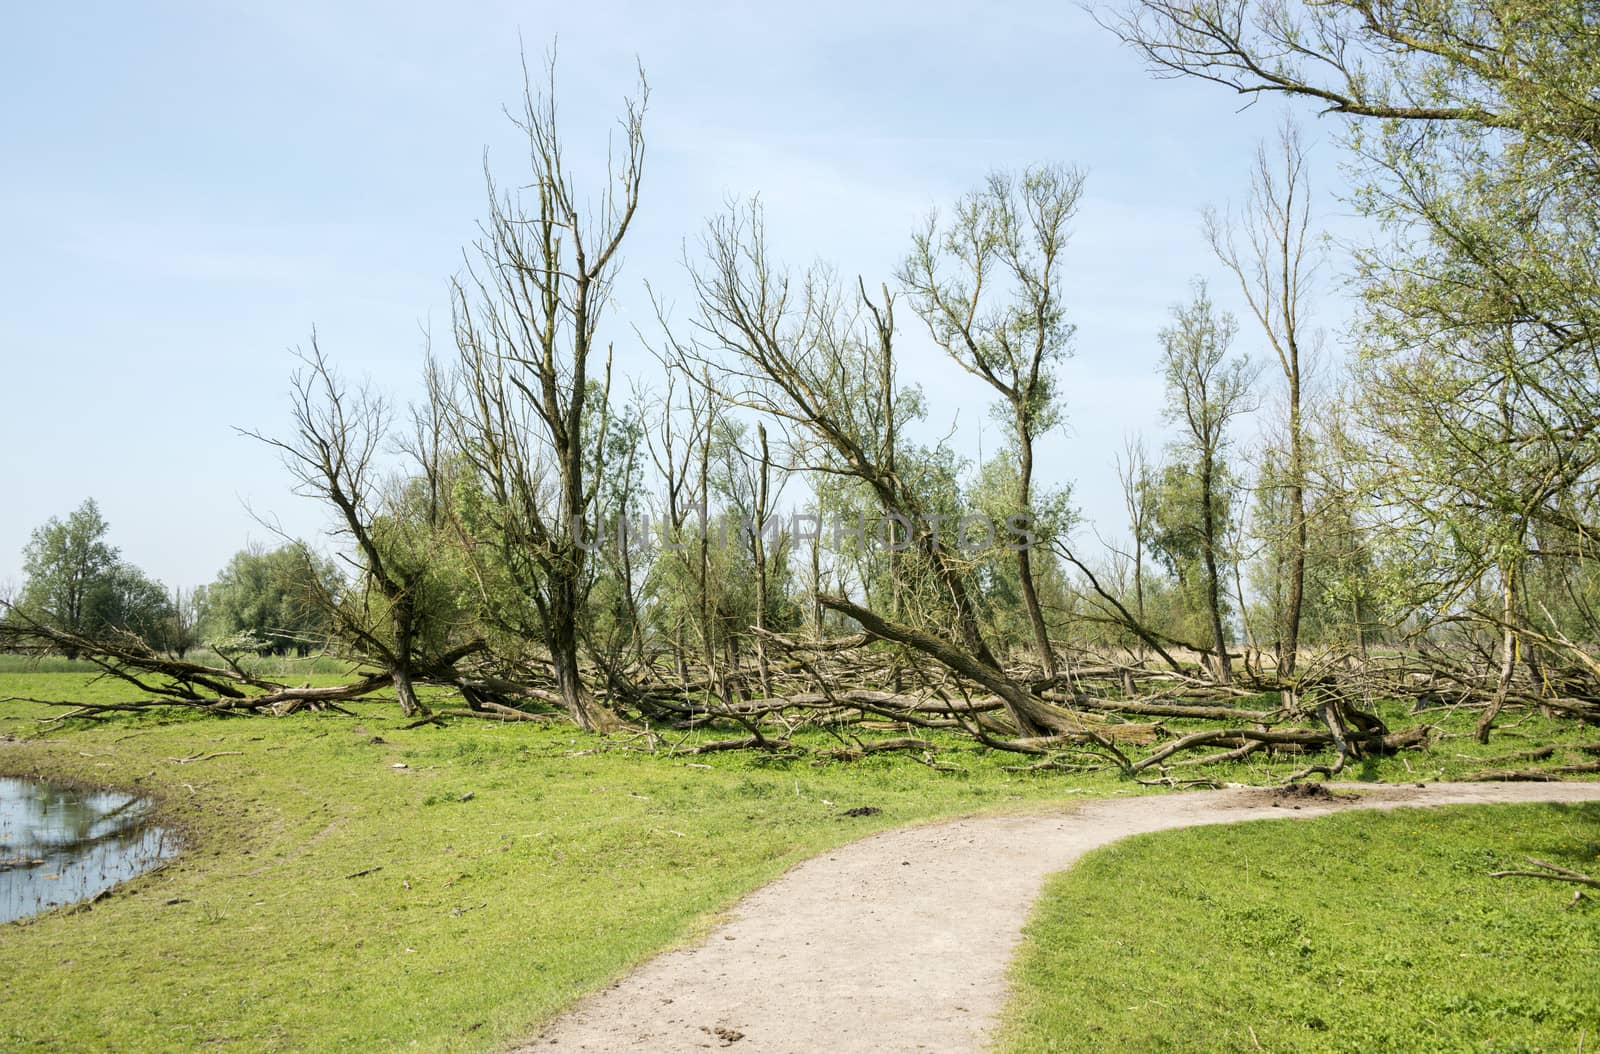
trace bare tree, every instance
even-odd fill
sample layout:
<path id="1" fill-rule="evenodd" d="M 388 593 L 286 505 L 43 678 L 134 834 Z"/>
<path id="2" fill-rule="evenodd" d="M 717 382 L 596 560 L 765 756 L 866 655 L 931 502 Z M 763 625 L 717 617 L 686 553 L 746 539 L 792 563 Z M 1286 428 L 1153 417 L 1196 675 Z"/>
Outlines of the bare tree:
<path id="1" fill-rule="evenodd" d="M 538 93 L 526 79 L 522 110 L 514 120 L 527 139 L 531 178 L 518 193 L 503 193 L 488 176 L 489 213 L 463 275 L 453 285 L 453 311 L 460 399 L 449 399 L 454 439 L 490 495 L 499 552 L 517 597 L 484 597 L 505 622 L 538 632 L 548 649 L 562 703 L 580 727 L 601 730 L 617 727 L 620 719 L 586 689 L 580 674 L 580 650 L 588 587 L 586 546 L 604 449 L 611 378 L 611 352 L 597 337 L 615 277 L 619 250 L 637 209 L 644 156 L 643 116 L 649 92 L 641 70 L 637 98 L 624 103 L 621 159 L 611 165 L 603 192 L 592 206 L 582 197 L 564 156 L 558 131 L 553 58 Z M 521 602 L 532 601 L 532 620 Z"/>
<path id="2" fill-rule="evenodd" d="M 982 189 L 959 200 L 947 227 L 934 214 L 914 237 L 912 250 L 898 274 L 933 337 L 953 360 L 997 392 L 1004 402 L 1019 463 L 1017 501 L 1023 514 L 1033 514 L 1035 440 L 1059 419 L 1053 366 L 1068 353 L 1074 327 L 1065 320 L 1060 260 L 1083 187 L 1084 173 L 1062 165 L 1027 169 L 1020 177 L 993 173 Z M 1049 677 L 1057 676 L 1057 664 L 1036 588 L 1032 546 L 1018 546 L 1015 553 L 1023 599 L 1039 658 Z"/>
<path id="3" fill-rule="evenodd" d="M 756 647 L 763 695 L 772 694 L 771 674 L 766 647 L 766 634 L 769 628 L 769 611 L 771 606 L 768 542 L 768 521 L 772 514 L 774 499 L 772 480 L 772 462 L 767 429 L 765 423 L 758 423 L 759 463 L 751 537 L 752 553 L 756 565 L 757 587 L 755 628 L 757 632 Z"/>
<path id="4" fill-rule="evenodd" d="M 716 383 L 730 401 L 792 424 L 805 439 L 795 451 L 802 469 L 857 481 L 873 495 L 888 520 L 909 526 L 913 552 L 941 597 L 957 643 L 881 615 L 842 596 L 820 595 L 823 606 L 852 618 L 873 634 L 907 645 L 997 693 L 1024 737 L 1083 728 L 1072 716 L 1032 696 L 1005 675 L 984 638 L 965 566 L 928 525 L 921 497 L 890 464 L 899 431 L 915 406 L 899 399 L 894 347 L 893 296 L 871 299 L 862 281 L 846 294 L 823 268 L 810 270 L 796 288 L 769 256 L 759 207 L 754 205 L 713 221 L 706 236 L 706 263 L 691 272 L 699 300 L 700 345 L 686 354 L 723 357 Z"/>
<path id="5" fill-rule="evenodd" d="M 1286 117 L 1274 144 L 1258 143 L 1251 174 L 1249 194 L 1240 216 L 1206 210 L 1203 231 L 1214 252 L 1235 278 L 1283 373 L 1287 397 L 1287 460 L 1283 483 L 1288 492 L 1289 514 L 1284 611 L 1276 658 L 1280 675 L 1292 677 L 1296 669 L 1303 604 L 1308 531 L 1306 505 L 1307 468 L 1306 433 L 1302 404 L 1306 365 L 1303 347 L 1308 290 L 1316 269 L 1314 250 L 1308 243 L 1311 192 L 1300 128 Z"/>
<path id="6" fill-rule="evenodd" d="M 344 603 L 313 574 L 307 580 L 318 583 L 318 602 L 333 620 L 337 635 L 362 658 L 381 665 L 393 683 L 403 715 L 427 713 L 413 687 L 422 666 L 416 647 L 422 615 L 418 603 L 424 569 L 405 552 L 380 543 L 379 524 L 384 514 L 378 457 L 388 436 L 391 411 L 383 397 L 369 388 L 350 390 L 334 370 L 313 336 L 310 351 L 302 355 L 303 367 L 293 375 L 291 393 L 292 438 L 281 439 L 250 431 L 242 433 L 276 448 L 296 483 L 296 492 L 331 505 L 340 519 L 334 535 L 347 539 L 352 551 L 344 556 L 356 569 L 360 595 Z"/>
<path id="7" fill-rule="evenodd" d="M 664 492 L 665 503 L 658 526 L 660 546 L 656 558 L 657 579 L 665 575 L 678 579 L 678 595 L 657 609 L 667 621 L 677 678 L 686 690 L 689 682 L 687 642 L 688 618 L 681 587 L 693 580 L 697 598 L 706 586 L 700 577 L 698 560 L 691 560 L 684 540 L 691 516 L 695 515 L 700 487 L 696 476 L 697 454 L 710 439 L 716 414 L 713 402 L 716 394 L 696 382 L 679 387 L 681 373 L 668 353 L 661 358 L 666 386 L 657 403 L 656 427 L 646 433 L 646 443 Z"/>
<path id="8" fill-rule="evenodd" d="M 766 422 L 757 421 L 755 450 L 746 451 L 740 442 L 729 443 L 727 481 L 735 507 L 744 521 L 738 532 L 745 544 L 755 572 L 753 629 L 758 672 L 764 695 L 772 695 L 772 680 L 767 641 L 772 603 L 771 569 L 775 558 L 786 559 L 789 544 L 774 520 L 774 509 L 787 480 L 787 474 L 774 463 Z M 730 439 L 741 439 L 749 433 L 730 431 Z"/>
<path id="9" fill-rule="evenodd" d="M 853 478 L 866 486 L 886 513 L 902 525 L 911 523 L 918 553 L 925 555 L 948 596 L 963 643 L 987 664 L 999 667 L 982 635 L 974 603 L 955 557 L 929 532 L 916 529 L 924 520 L 921 500 L 895 468 L 899 433 L 913 409 L 899 398 L 894 347 L 893 297 L 886 292 L 878 302 L 869 297 L 862 282 L 846 294 L 822 268 L 807 273 L 795 291 L 788 276 L 769 259 L 759 207 L 714 220 L 707 233 L 707 266 L 692 273 L 702 307 L 698 324 L 707 351 L 728 355 L 715 381 L 730 401 L 798 426 L 807 439 L 797 450 L 802 467 L 812 471 Z"/>
<path id="10" fill-rule="evenodd" d="M 200 643 L 200 603 L 204 591 L 193 588 L 186 590 L 180 587 L 174 587 L 171 599 L 171 611 L 164 642 L 169 651 L 178 659 L 183 659 L 188 651 Z"/>
<path id="11" fill-rule="evenodd" d="M 1142 439 L 1130 437 L 1126 440 L 1123 456 L 1118 459 L 1117 472 L 1123 495 L 1133 547 L 1131 557 L 1135 603 L 1134 614 L 1140 624 L 1146 622 L 1144 568 L 1146 539 L 1148 535 L 1150 519 L 1149 466 L 1148 456 Z M 1140 638 L 1138 655 L 1141 662 L 1144 658 L 1146 643 Z"/>

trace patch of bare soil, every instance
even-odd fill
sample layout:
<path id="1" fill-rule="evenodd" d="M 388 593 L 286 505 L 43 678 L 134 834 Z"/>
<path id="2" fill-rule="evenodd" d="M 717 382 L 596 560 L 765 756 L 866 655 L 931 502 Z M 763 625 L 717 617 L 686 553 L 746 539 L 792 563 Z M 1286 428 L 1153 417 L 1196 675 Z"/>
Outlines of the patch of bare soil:
<path id="1" fill-rule="evenodd" d="M 1085 802 L 1073 812 L 968 818 L 880 833 L 814 858 L 742 901 L 728 920 L 695 946 L 664 954 L 579 1004 L 518 1052 L 695 1052 L 735 1045 L 749 1054 L 875 1054 L 882 1051 L 976 1052 L 984 1048 L 1006 998 L 1005 973 L 1033 901 L 1048 876 L 1071 865 L 1083 853 L 1130 835 L 1180 827 L 1285 817 L 1288 807 L 1297 819 L 1346 809 L 1481 803 L 1600 801 L 1600 783 L 1440 784 L 1417 786 L 1310 784 L 1311 790 L 1226 790 Z"/>
<path id="2" fill-rule="evenodd" d="M 1250 808 L 1262 806 L 1297 809 L 1301 809 L 1308 803 L 1331 804 L 1353 804 L 1362 800 L 1359 794 L 1334 789 L 1324 782 L 1301 782 L 1278 787 L 1238 790 L 1234 799 L 1230 804 L 1233 808 Z M 1398 789 L 1386 787 L 1385 794 L 1392 797 Z"/>

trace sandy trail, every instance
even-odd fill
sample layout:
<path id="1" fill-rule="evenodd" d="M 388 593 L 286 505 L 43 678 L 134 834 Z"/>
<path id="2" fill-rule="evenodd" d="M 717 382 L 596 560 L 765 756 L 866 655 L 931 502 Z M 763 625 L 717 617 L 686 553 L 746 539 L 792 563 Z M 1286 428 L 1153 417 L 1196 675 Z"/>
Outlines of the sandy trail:
<path id="1" fill-rule="evenodd" d="M 975 817 L 884 832 L 813 858 L 746 898 L 701 943 L 657 957 L 611 987 L 584 1000 L 519 1051 L 674 1052 L 736 1047 L 741 1054 L 983 1050 L 1006 996 L 1005 973 L 1031 906 L 1046 879 L 1086 852 L 1129 835 L 1166 829 L 1268 818 L 1309 817 L 1347 809 L 1472 803 L 1600 801 L 1600 783 L 1452 784 L 1338 787 L 1360 795 L 1358 800 L 1271 803 L 1270 792 L 1237 790 L 1091 801 L 1069 811 L 1040 815 Z"/>

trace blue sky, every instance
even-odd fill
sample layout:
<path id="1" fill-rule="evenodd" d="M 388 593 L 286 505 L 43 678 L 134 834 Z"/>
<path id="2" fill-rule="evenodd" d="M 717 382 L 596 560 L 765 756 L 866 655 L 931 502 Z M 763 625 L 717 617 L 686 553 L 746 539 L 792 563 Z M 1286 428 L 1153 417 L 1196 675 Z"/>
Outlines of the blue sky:
<path id="1" fill-rule="evenodd" d="M 1047 442 L 1043 482 L 1074 484 L 1080 506 L 1104 532 L 1115 533 L 1121 510 L 1111 461 L 1132 431 L 1162 440 L 1156 333 L 1194 275 L 1210 276 L 1223 304 L 1239 307 L 1199 234 L 1198 209 L 1241 197 L 1252 147 L 1282 113 L 1198 82 L 1157 80 L 1075 5 L 1054 3 L 992 9 L 937 3 L 763 5 L 280 3 L 25 5 L 12 11 L 0 51 L 0 217 L 0 348 L 6 380 L 0 422 L 0 585 L 20 583 L 21 550 L 34 526 L 95 496 L 124 555 L 170 585 L 204 584 L 247 540 L 270 540 L 246 507 L 310 538 L 325 524 L 323 510 L 294 494 L 273 453 L 233 429 L 283 430 L 291 350 L 313 331 L 346 375 L 370 379 L 401 402 L 415 395 L 426 329 L 448 337 L 447 283 L 483 209 L 483 160 L 507 184 L 520 174 L 516 136 L 500 109 L 519 95 L 518 34 L 535 62 L 558 39 L 560 98 L 570 157 L 596 175 L 637 57 L 651 80 L 647 172 L 640 219 L 628 243 L 610 332 L 622 371 L 648 383 L 652 366 L 632 327 L 648 320 L 645 279 L 686 315 L 680 251 L 729 196 L 762 195 L 775 249 L 798 266 L 821 258 L 873 285 L 889 277 L 920 217 L 976 185 L 991 168 L 1061 160 L 1089 171 L 1066 278 L 1077 352 L 1061 371 L 1068 425 Z M 970 379 L 932 351 L 908 309 L 902 312 L 907 375 L 928 394 L 930 438 L 950 431 L 969 454 L 1000 440 Z M 1304 113 L 1324 220 L 1341 228 L 1334 124 Z M 1343 316 L 1334 263 L 1321 316 L 1332 327 Z M 1244 325 L 1238 349 L 1260 356 L 1263 343 Z"/>

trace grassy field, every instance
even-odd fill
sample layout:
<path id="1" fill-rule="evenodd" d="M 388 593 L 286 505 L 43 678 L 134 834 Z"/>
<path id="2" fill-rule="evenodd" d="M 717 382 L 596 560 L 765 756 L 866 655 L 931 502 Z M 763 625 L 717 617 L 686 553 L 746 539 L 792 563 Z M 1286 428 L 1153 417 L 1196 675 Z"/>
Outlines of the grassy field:
<path id="1" fill-rule="evenodd" d="M 822 764 L 729 754 L 690 758 L 648 755 L 565 728 L 468 722 L 403 731 L 392 704 L 359 703 L 357 717 L 195 718 L 173 711 L 65 728 L 39 721 L 54 711 L 27 702 L 0 703 L 0 771 L 137 787 L 159 798 L 166 821 L 182 830 L 188 848 L 169 868 L 134 881 L 82 913 L 56 912 L 0 928 L 0 1049 L 77 1051 L 414 1049 L 482 1052 L 531 1033 L 559 1009 L 651 954 L 700 930 L 739 896 L 809 855 L 877 829 L 945 815 L 1070 803 L 1091 796 L 1143 791 L 1108 774 L 1007 772 L 1024 760 L 949 740 L 940 758 L 959 771 L 940 773 L 901 756 Z M 1579 732 L 1529 716 L 1486 749 L 1469 742 L 1470 715 L 1442 715 L 1452 736 L 1430 754 L 1373 761 L 1350 775 L 1366 779 L 1433 779 L 1479 768 L 1482 757 Z M 123 690 L 75 673 L 0 673 L 0 695 L 112 700 Z M 1280 779 L 1290 763 L 1249 763 L 1220 774 L 1241 783 Z M 840 815 L 857 805 L 883 809 L 869 818 Z M 1199 861 L 1212 851 L 1184 843 Z"/>
<path id="2" fill-rule="evenodd" d="M 266 677 L 280 677 L 292 680 L 309 676 L 330 676 L 343 675 L 351 669 L 351 663 L 326 655 L 298 656 L 237 656 L 233 659 L 251 673 Z M 73 673 L 91 677 L 101 672 L 92 662 L 81 658 L 70 659 L 63 656 L 32 656 L 0 652 L 0 674 Z M 186 653 L 185 658 L 189 662 L 217 666 L 225 665 L 225 661 L 210 647 L 199 647 Z"/>
<path id="3" fill-rule="evenodd" d="M 1308 821 L 1268 821 L 1136 837 L 1098 851 L 1052 882 L 1036 908 L 1023 953 L 1012 970 L 1015 990 L 1001 1049 L 1010 1052 L 1235 1052 L 1572 1052 L 1600 1049 L 1600 905 L 1591 900 L 1570 911 L 1571 885 L 1487 877 L 1487 871 L 1522 865 L 1525 854 L 1591 872 L 1600 871 L 1600 804 L 1580 806 L 1498 806 L 1342 814 Z"/>
<path id="4" fill-rule="evenodd" d="M 1066 791 L 1117 792 L 1115 782 L 1007 774 L 1014 756 L 959 756 L 964 773 L 940 773 L 904 759 L 881 758 L 840 765 L 768 764 L 749 754 L 675 759 L 640 755 L 563 728 L 471 722 L 401 731 L 393 705 L 367 704 L 358 718 L 118 720 L 39 736 L 39 706 L 0 703 L 0 734 L 25 738 L 0 746 L 0 770 L 141 787 L 161 798 L 166 816 L 185 831 L 190 849 L 164 871 L 139 879 L 80 915 L 57 912 L 0 930 L 0 1049 L 73 1051 L 418 1049 L 488 1051 L 531 1031 L 560 1008 L 661 947 L 689 936 L 740 895 L 809 855 L 876 829 L 938 816 L 1082 797 Z M 118 691 L 71 674 L 0 675 L 0 695 L 111 699 Z M 882 814 L 846 819 L 844 809 L 870 805 Z M 183 764 L 171 760 L 216 751 L 227 755 Z"/>

